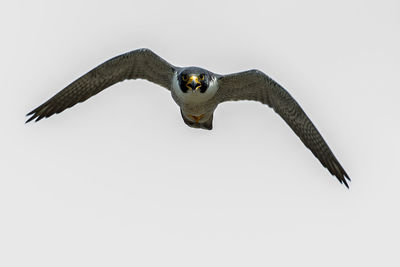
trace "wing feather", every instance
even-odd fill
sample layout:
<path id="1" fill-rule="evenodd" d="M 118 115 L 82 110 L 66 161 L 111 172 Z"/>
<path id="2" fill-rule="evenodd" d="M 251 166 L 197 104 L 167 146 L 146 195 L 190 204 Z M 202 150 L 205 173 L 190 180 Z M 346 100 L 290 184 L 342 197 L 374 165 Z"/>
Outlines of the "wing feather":
<path id="1" fill-rule="evenodd" d="M 171 82 L 175 67 L 148 49 L 138 49 L 115 57 L 105 62 L 87 73 L 73 82 L 47 101 L 27 114 L 30 118 L 26 122 L 36 119 L 38 121 L 51 116 L 73 106 L 78 103 L 84 101 L 116 83 L 129 79 L 145 79 L 162 86 L 170 90 Z"/>
<path id="2" fill-rule="evenodd" d="M 219 89 L 216 96 L 218 102 L 244 100 L 251 100 L 258 101 L 271 107 L 274 111 L 280 115 L 302 141 L 307 148 L 309 148 L 316 158 L 320 161 L 323 166 L 327 168 L 332 175 L 336 176 L 340 183 L 344 183 L 347 188 L 350 178 L 338 161 L 325 141 L 315 126 L 300 106 L 290 94 L 281 86 L 265 74 L 257 70 L 251 70 L 243 72 L 222 76 L 219 81 Z"/>

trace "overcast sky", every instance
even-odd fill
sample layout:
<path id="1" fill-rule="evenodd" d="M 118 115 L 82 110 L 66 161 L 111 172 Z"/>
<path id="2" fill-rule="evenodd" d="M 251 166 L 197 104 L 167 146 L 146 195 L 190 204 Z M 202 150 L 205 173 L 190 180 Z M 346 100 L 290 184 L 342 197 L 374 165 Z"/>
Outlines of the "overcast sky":
<path id="1" fill-rule="evenodd" d="M 365 1 L 281 1 L 245 1 L 238 3 L 223 1 L 77 1 L 7 1 L 0 3 L 1 56 L 0 71 L 0 108 L 2 125 L 0 146 L 0 266 L 308 266 L 399 266 L 400 214 L 399 136 L 400 4 L 399 0 Z M 83 103 L 39 123 L 24 124 L 25 114 L 91 69 L 113 56 L 146 46 L 175 66 L 200 66 L 217 73 L 224 74 L 256 68 L 265 72 L 287 89 L 310 117 L 352 179 L 349 191 L 326 170 L 278 115 L 269 108 L 255 102 L 235 102 L 221 104 L 214 113 L 214 129 L 210 131 L 190 128 L 184 124 L 178 108 L 166 89 L 142 80 L 119 83 Z"/>

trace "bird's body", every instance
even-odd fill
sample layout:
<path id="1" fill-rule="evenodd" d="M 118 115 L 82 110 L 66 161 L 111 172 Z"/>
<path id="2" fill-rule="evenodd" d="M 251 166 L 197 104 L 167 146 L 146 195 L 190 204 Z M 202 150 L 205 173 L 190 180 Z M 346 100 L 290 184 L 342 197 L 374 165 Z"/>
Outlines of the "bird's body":
<path id="1" fill-rule="evenodd" d="M 36 121 L 62 111 L 78 103 L 82 102 L 106 88 L 125 79 L 145 79 L 160 85 L 171 91 L 172 97 L 180 108 L 183 120 L 189 127 L 211 130 L 213 126 L 213 114 L 219 103 L 227 101 L 248 100 L 258 101 L 269 106 L 284 119 L 301 140 L 330 172 L 337 177 L 340 182 L 348 186 L 346 179 L 350 180 L 348 176 L 316 128 L 299 105 L 286 90 L 262 72 L 257 70 L 252 70 L 226 75 L 216 74 L 204 69 L 196 67 L 177 67 L 170 64 L 148 49 L 138 49 L 111 59 L 95 68 L 69 85 L 40 106 L 29 113 L 30 117 L 27 122 L 36 119 Z"/>

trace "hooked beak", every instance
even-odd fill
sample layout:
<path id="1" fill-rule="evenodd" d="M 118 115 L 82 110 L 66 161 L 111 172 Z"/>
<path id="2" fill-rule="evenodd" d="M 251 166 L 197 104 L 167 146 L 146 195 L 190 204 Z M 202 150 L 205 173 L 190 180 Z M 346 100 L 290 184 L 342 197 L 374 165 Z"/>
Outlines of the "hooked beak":
<path id="1" fill-rule="evenodd" d="M 199 81 L 198 77 L 194 75 L 191 75 L 186 84 L 186 86 L 187 88 L 192 90 L 193 91 L 194 91 L 200 88 L 201 87 L 201 83 Z"/>

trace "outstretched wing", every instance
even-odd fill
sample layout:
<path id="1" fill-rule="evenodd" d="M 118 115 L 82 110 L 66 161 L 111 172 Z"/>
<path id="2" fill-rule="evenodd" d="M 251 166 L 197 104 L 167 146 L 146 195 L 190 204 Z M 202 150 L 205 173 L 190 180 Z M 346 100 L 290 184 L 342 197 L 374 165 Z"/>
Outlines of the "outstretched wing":
<path id="1" fill-rule="evenodd" d="M 34 119 L 37 121 L 51 116 L 77 104 L 84 101 L 108 87 L 118 82 L 128 79 L 144 79 L 160 85 L 170 90 L 171 82 L 175 67 L 170 64 L 148 49 L 138 49 L 118 56 L 107 61 L 95 68 L 76 80 L 37 108 L 26 115 L 31 117 L 26 121 L 28 122 Z"/>
<path id="2" fill-rule="evenodd" d="M 216 96 L 218 102 L 242 100 L 251 100 L 258 101 L 269 106 L 282 117 L 302 141 L 320 161 L 324 167 L 326 167 L 332 175 L 336 176 L 339 181 L 349 187 L 346 179 L 350 181 L 349 177 L 334 155 L 321 135 L 300 106 L 287 91 L 269 77 L 260 71 L 256 70 L 250 70 L 248 71 L 222 76 L 219 81 L 219 89 Z"/>

